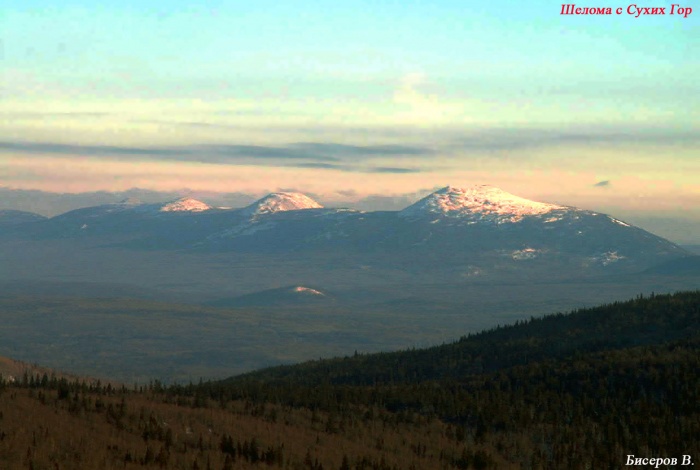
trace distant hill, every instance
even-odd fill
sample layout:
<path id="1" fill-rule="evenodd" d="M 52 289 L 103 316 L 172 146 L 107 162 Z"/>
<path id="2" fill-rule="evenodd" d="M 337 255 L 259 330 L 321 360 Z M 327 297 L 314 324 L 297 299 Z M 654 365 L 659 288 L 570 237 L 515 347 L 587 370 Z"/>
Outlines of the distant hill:
<path id="1" fill-rule="evenodd" d="M 209 305 L 216 307 L 279 307 L 292 308 L 302 306 L 312 305 L 316 306 L 333 304 L 334 300 L 332 296 L 319 290 L 304 286 L 289 286 L 275 289 L 270 289 L 234 297 L 218 299 L 207 303 Z"/>
<path id="2" fill-rule="evenodd" d="M 46 219 L 44 216 L 30 212 L 15 210 L 0 210 L 0 229 L 4 227 L 13 227 L 39 221 Z"/>

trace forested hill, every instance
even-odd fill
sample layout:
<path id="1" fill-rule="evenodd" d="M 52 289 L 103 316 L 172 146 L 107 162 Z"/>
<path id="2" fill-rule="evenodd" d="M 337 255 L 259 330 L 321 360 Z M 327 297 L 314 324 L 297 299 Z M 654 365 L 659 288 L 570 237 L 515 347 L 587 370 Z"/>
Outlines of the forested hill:
<path id="1" fill-rule="evenodd" d="M 581 309 L 568 314 L 554 314 L 464 337 L 455 343 L 424 349 L 365 355 L 307 362 L 303 364 L 270 368 L 231 378 L 221 384 L 246 387 L 256 385 L 300 385 L 312 387 L 318 385 L 365 385 L 418 383 L 431 380 L 459 380 L 471 375 L 492 372 L 506 368 L 545 360 L 560 359 L 598 352 L 642 346 L 656 345 L 700 336 L 700 291 L 663 295 L 655 295 L 593 308 Z"/>

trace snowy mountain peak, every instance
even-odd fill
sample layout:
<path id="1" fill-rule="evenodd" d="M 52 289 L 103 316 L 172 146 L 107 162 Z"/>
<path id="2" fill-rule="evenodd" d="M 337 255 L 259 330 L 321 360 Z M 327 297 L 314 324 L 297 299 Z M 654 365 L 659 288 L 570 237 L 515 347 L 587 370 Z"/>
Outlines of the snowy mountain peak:
<path id="1" fill-rule="evenodd" d="M 302 193 L 288 192 L 276 192 L 268 195 L 243 209 L 250 215 L 258 215 L 286 211 L 323 208 L 320 204 Z"/>
<path id="2" fill-rule="evenodd" d="M 200 212 L 212 209 L 212 207 L 201 201 L 188 197 L 184 197 L 165 204 L 160 207 L 159 211 L 164 212 Z"/>
<path id="3" fill-rule="evenodd" d="M 451 217 L 470 219 L 489 220 L 499 223 L 510 222 L 517 222 L 528 216 L 542 215 L 555 210 L 568 209 L 562 206 L 534 201 L 519 197 L 491 185 L 477 185 L 467 188 L 460 188 L 448 186 L 438 190 L 400 212 L 401 217 L 418 217 L 426 215 L 439 215 Z"/>

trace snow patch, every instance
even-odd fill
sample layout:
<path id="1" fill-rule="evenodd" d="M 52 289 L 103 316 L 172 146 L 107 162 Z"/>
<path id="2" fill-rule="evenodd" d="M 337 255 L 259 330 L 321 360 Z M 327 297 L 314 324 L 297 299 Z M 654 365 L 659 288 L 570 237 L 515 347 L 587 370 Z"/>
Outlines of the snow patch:
<path id="1" fill-rule="evenodd" d="M 532 248 L 525 248 L 521 250 L 516 250 L 511 253 L 512 259 L 517 260 L 528 260 L 536 258 L 542 251 Z"/>
<path id="2" fill-rule="evenodd" d="M 307 295 L 325 296 L 326 295 L 317 290 L 310 288 L 302 286 L 298 286 L 293 288 L 293 292 L 302 294 Z"/>
<path id="3" fill-rule="evenodd" d="M 610 252 L 603 253 L 599 255 L 592 258 L 593 261 L 602 264 L 603 266 L 607 266 L 614 263 L 618 262 L 621 260 L 626 258 L 625 256 L 621 255 L 616 251 L 608 251 Z"/>
<path id="4" fill-rule="evenodd" d="M 622 226 L 629 227 L 631 227 L 632 226 L 628 224 L 612 217 L 609 217 L 609 219 L 613 222 Z"/>
<path id="5" fill-rule="evenodd" d="M 472 265 L 468 265 L 465 272 L 463 272 L 461 276 L 465 278 L 468 278 L 477 277 L 482 275 L 482 269 L 477 266 Z"/>

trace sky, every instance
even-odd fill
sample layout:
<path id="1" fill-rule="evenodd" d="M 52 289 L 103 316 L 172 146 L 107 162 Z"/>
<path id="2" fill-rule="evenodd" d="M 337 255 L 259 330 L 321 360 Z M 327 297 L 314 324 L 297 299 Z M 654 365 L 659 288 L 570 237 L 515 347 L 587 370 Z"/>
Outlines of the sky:
<path id="1" fill-rule="evenodd" d="M 69 193 L 124 190 L 135 187 L 163 191 L 184 189 L 257 194 L 288 188 L 319 195 L 327 202 L 355 202 L 383 196 L 402 197 L 445 185 L 493 184 L 520 196 L 623 215 L 700 221 L 700 5 L 686 18 L 670 12 L 671 0 L 645 5 L 666 7 L 666 15 L 636 17 L 625 12 L 630 2 L 607 0 L 577 6 L 612 7 L 613 15 L 561 15 L 561 5 L 550 1 L 351 1 L 299 0 L 292 2 L 81 0 L 0 0 L 0 187 Z"/>

